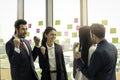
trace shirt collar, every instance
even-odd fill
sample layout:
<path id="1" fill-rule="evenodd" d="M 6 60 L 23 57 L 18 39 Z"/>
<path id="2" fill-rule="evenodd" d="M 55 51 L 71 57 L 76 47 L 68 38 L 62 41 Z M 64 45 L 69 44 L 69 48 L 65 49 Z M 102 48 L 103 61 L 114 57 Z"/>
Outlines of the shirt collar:
<path id="1" fill-rule="evenodd" d="M 48 49 L 53 48 L 54 48 L 55 45 L 53 44 L 50 48 L 47 44 L 46 42 L 46 45 Z"/>

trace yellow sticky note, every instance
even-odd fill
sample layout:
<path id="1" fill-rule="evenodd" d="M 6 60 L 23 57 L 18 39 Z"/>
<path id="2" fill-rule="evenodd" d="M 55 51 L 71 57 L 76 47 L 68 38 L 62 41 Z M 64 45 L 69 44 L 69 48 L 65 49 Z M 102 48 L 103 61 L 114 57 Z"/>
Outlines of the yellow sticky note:
<path id="1" fill-rule="evenodd" d="M 70 38 L 66 38 L 65 41 L 65 43 L 70 43 Z"/>
<path id="2" fill-rule="evenodd" d="M 42 26 L 43 25 L 43 21 L 39 21 L 38 24 L 38 26 Z"/>
<path id="3" fill-rule="evenodd" d="M 67 29 L 72 29 L 73 27 L 73 25 L 72 24 L 68 24 L 67 27 Z"/>
<path id="4" fill-rule="evenodd" d="M 55 25 L 60 25 L 60 20 L 56 20 L 55 23 Z"/>
<path id="5" fill-rule="evenodd" d="M 112 43 L 118 43 L 118 38 L 112 38 Z"/>
<path id="6" fill-rule="evenodd" d="M 57 32 L 56 35 L 57 36 L 61 36 L 61 32 Z"/>
<path id="7" fill-rule="evenodd" d="M 104 25 L 108 25 L 108 21 L 106 20 L 102 20 L 102 24 Z"/>
<path id="8" fill-rule="evenodd" d="M 55 43 L 59 44 L 59 40 L 57 39 L 56 38 Z"/>
<path id="9" fill-rule="evenodd" d="M 116 33 L 116 28 L 110 28 L 110 33 L 113 34 L 111 33 Z"/>
<path id="10" fill-rule="evenodd" d="M 77 37 L 77 32 L 73 32 L 72 35 L 73 38 Z"/>
<path id="11" fill-rule="evenodd" d="M 29 37 L 30 36 L 30 32 L 27 32 L 26 36 Z"/>

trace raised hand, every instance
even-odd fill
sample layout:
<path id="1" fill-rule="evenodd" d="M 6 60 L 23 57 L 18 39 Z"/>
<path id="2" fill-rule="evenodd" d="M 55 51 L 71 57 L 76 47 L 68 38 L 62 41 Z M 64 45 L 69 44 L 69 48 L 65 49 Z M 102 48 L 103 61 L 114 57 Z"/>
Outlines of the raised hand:
<path id="1" fill-rule="evenodd" d="M 81 58 L 81 53 L 77 51 L 73 53 L 74 58 L 76 59 Z"/>
<path id="2" fill-rule="evenodd" d="M 36 36 L 34 36 L 34 38 L 35 46 L 39 46 L 40 40 L 41 39 Z"/>
<path id="3" fill-rule="evenodd" d="M 46 48 L 43 46 L 41 46 L 40 49 L 43 55 L 45 54 L 45 52 Z"/>
<path id="4" fill-rule="evenodd" d="M 16 37 L 13 39 L 14 44 L 16 48 L 20 48 L 20 39 Z"/>
<path id="5" fill-rule="evenodd" d="M 79 45 L 80 44 L 76 42 L 77 43 L 74 43 L 73 47 L 73 51 L 74 53 L 76 49 Z"/>

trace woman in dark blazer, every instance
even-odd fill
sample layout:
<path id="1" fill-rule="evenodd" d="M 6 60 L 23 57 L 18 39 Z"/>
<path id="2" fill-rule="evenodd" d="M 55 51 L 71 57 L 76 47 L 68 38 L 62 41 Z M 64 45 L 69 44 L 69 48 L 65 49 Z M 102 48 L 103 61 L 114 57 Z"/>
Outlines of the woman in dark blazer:
<path id="1" fill-rule="evenodd" d="M 39 53 L 37 54 L 33 54 L 34 58 L 34 61 L 38 55 L 39 57 L 39 65 L 42 70 L 42 74 L 41 72 L 42 75 L 41 80 L 68 80 L 67 75 L 65 64 L 63 52 L 62 47 L 58 44 L 57 44 L 54 42 L 56 38 L 56 30 L 52 27 L 47 27 L 44 32 L 43 35 L 43 37 L 41 45 L 42 46 L 41 49 L 44 48 L 45 50 L 44 52 L 39 49 L 36 48 L 35 52 L 36 51 Z"/>

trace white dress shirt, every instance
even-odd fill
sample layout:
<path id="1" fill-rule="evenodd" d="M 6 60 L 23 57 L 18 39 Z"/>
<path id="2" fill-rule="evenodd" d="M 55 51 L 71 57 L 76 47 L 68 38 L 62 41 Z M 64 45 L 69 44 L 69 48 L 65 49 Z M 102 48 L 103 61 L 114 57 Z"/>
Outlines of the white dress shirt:
<path id="1" fill-rule="evenodd" d="M 52 47 L 49 47 L 46 43 L 48 50 L 48 55 L 49 59 L 50 71 L 55 71 L 56 69 L 56 65 L 55 52 L 55 48 L 53 43 Z"/>

